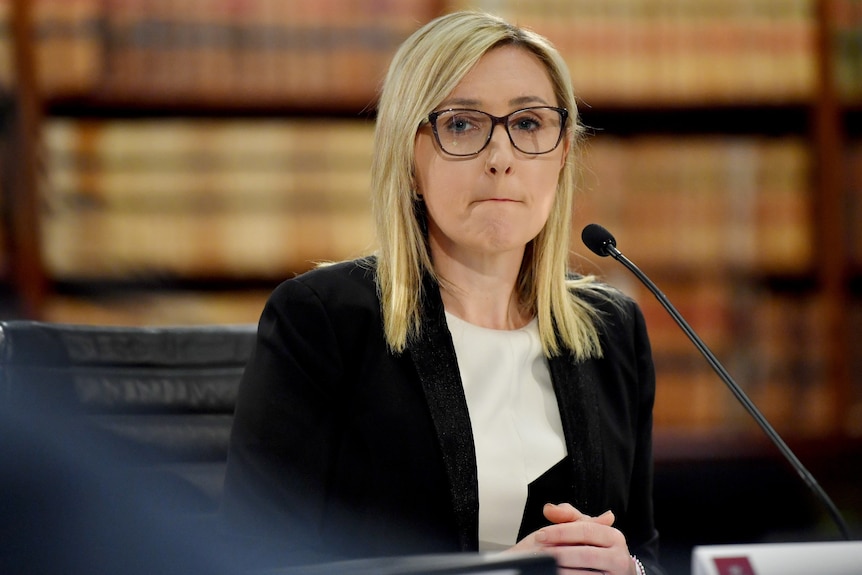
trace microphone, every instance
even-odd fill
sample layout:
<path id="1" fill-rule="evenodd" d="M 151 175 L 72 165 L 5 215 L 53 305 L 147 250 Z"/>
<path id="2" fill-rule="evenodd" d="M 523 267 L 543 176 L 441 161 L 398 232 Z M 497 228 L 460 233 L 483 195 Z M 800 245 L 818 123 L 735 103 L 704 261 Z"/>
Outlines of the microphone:
<path id="1" fill-rule="evenodd" d="M 845 540 L 851 539 L 848 527 L 840 512 L 827 494 L 741 388 L 733 379 L 711 351 L 651 279 L 617 249 L 615 237 L 603 227 L 594 223 L 586 226 L 582 232 L 582 241 L 590 250 L 601 257 L 611 256 L 625 266 L 649 289 L 698 349 L 737 399 L 754 419 L 824 506 L 837 526 Z"/>

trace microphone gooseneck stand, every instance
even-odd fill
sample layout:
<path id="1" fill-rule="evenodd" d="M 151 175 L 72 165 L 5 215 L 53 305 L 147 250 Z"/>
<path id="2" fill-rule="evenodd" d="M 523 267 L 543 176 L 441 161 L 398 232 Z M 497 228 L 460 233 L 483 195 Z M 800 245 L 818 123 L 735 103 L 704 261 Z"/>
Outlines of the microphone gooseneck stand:
<path id="1" fill-rule="evenodd" d="M 737 399 L 754 419 L 768 437 L 772 441 L 803 480 L 825 507 L 846 541 L 851 539 L 849 529 L 839 510 L 828 495 L 759 410 L 731 376 L 703 341 L 651 279 L 617 249 L 615 239 L 609 231 L 597 224 L 590 224 L 583 229 L 582 240 L 589 249 L 601 257 L 611 256 L 622 264 L 638 278 L 658 300 L 706 359 L 711 366 Z"/>

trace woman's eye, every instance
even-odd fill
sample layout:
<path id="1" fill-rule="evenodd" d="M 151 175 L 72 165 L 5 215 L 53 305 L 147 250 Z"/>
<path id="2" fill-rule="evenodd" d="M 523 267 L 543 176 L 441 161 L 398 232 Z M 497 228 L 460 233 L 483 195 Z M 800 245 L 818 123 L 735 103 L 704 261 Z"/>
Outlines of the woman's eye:
<path id="1" fill-rule="evenodd" d="M 469 119 L 465 118 L 452 118 L 448 123 L 448 130 L 455 132 L 464 132 L 469 130 L 473 127 L 473 123 Z"/>
<path id="2" fill-rule="evenodd" d="M 455 120 L 452 124 L 452 128 L 458 131 L 462 131 L 467 129 L 469 126 L 468 122 L 464 120 Z"/>
<path id="3" fill-rule="evenodd" d="M 532 131 L 541 128 L 541 124 L 539 120 L 535 118 L 520 118 L 515 121 L 513 126 L 511 126 L 517 130 L 526 131 Z"/>

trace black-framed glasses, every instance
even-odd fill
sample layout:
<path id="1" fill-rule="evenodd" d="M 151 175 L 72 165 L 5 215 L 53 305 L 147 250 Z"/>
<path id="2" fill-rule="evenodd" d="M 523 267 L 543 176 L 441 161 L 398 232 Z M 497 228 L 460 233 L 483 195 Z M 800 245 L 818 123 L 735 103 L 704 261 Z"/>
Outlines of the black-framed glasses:
<path id="1" fill-rule="evenodd" d="M 440 148 L 446 153 L 453 156 L 470 156 L 480 153 L 490 142 L 493 131 L 497 124 L 503 124 L 513 147 L 526 154 L 535 155 L 546 154 L 556 149 L 562 139 L 568 115 L 567 109 L 548 106 L 538 106 L 516 110 L 500 118 L 479 110 L 469 109 L 449 109 L 432 112 L 427 117 Z"/>

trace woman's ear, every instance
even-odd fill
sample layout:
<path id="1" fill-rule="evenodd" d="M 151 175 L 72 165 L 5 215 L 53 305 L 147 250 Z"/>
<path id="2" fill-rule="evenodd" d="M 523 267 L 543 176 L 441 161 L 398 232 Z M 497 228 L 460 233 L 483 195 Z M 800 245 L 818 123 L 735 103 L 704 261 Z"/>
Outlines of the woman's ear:
<path id="1" fill-rule="evenodd" d="M 564 167 L 568 157 L 571 145 L 571 141 L 568 137 L 564 137 L 562 143 L 563 149 L 563 153 L 561 159 L 560 169 L 561 171 Z"/>

